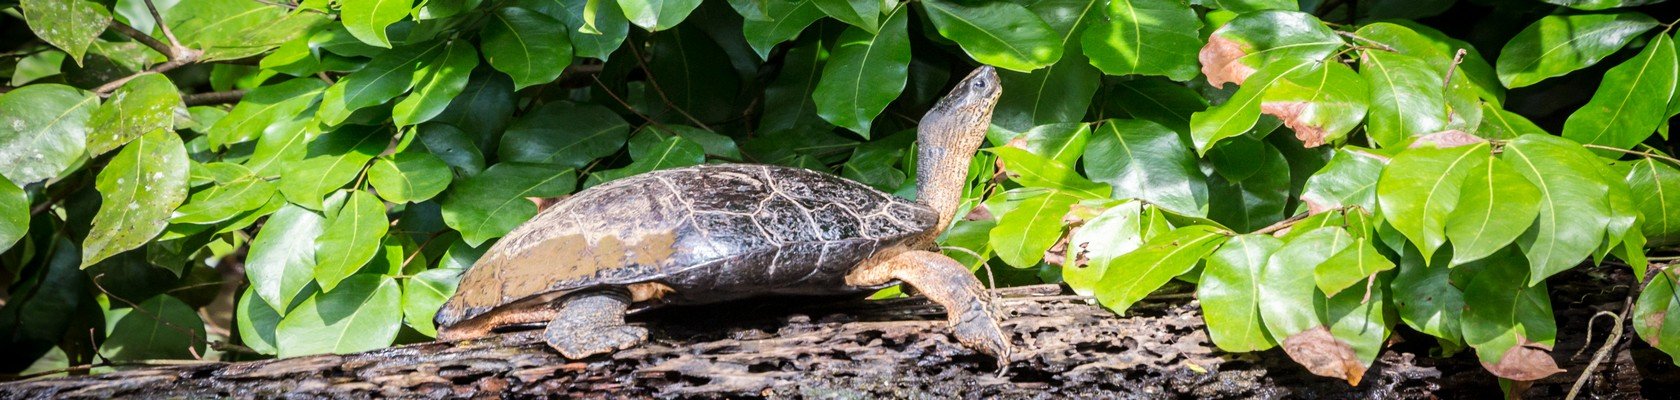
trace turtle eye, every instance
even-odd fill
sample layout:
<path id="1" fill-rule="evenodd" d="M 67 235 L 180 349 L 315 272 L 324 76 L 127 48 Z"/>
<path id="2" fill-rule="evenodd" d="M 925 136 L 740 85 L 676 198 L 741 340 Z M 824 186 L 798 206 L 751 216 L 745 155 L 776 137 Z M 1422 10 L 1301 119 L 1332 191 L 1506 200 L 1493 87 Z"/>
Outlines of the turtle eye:
<path id="1" fill-rule="evenodd" d="M 987 87 L 987 83 L 983 80 L 976 80 L 970 85 L 976 89 L 984 89 Z"/>

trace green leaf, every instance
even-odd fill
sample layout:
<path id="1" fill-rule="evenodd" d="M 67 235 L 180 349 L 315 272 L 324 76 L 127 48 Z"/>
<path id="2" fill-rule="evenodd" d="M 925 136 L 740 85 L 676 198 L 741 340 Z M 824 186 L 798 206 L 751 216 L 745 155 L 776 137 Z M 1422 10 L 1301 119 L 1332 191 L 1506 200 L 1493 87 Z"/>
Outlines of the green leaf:
<path id="1" fill-rule="evenodd" d="M 1429 146 L 1408 149 L 1396 156 L 1383 171 L 1376 188 L 1376 197 L 1385 220 L 1419 248 L 1422 255 L 1427 260 L 1447 241 L 1445 231 L 1454 207 L 1460 203 L 1465 179 L 1471 172 L 1483 169 L 1482 164 L 1489 161 L 1490 147 L 1485 141 L 1445 148 Z"/>
<path id="2" fill-rule="evenodd" d="M 559 1 L 565 6 L 565 12 L 560 15 L 551 15 L 564 22 L 568 29 L 567 33 L 573 48 L 575 56 L 593 58 L 606 61 L 611 54 L 621 47 L 629 32 L 629 23 L 615 1 Z M 593 13 L 587 11 L 592 5 L 599 8 Z M 584 27 L 593 27 L 592 32 Z"/>
<path id="3" fill-rule="evenodd" d="M 1672 271 L 1663 271 L 1650 281 L 1641 293 L 1631 318 L 1634 329 L 1646 342 L 1668 354 L 1673 359 L 1680 359 L 1680 317 L 1674 317 L 1680 314 L 1680 284 L 1675 283 L 1680 280 Z"/>
<path id="4" fill-rule="evenodd" d="M 459 269 L 439 268 L 421 272 L 404 281 L 402 299 L 403 315 L 409 326 L 428 336 L 436 336 L 436 329 L 433 319 L 439 309 L 456 291 L 456 287 L 464 270 Z"/>
<path id="5" fill-rule="evenodd" d="M 1062 57 L 1063 48 L 1059 36 L 1044 21 L 1022 6 L 1007 2 L 987 2 L 976 5 L 964 4 L 943 0 L 928 0 L 923 2 L 929 18 L 941 35 L 958 43 L 963 50 L 978 62 L 1009 70 L 1027 72 L 1053 64 Z"/>
<path id="6" fill-rule="evenodd" d="M 1311 230 L 1293 238 L 1271 254 L 1260 276 L 1260 302 L 1261 318 L 1272 337 L 1276 339 L 1285 339 L 1325 323 L 1315 310 L 1313 303 L 1325 297 L 1317 291 L 1314 276 L 1318 266 L 1354 243 L 1355 239 L 1339 227 L 1325 227 Z"/>
<path id="7" fill-rule="evenodd" d="M 1004 70 L 999 72 L 1002 93 L 993 115 L 992 124 L 1013 130 L 1020 130 L 1042 125 L 1082 120 L 1100 86 L 1101 71 L 1092 66 L 1081 49 L 1078 38 L 1086 31 L 1086 26 L 1102 18 L 1098 0 L 1059 0 L 1035 2 L 1027 7 L 1057 32 L 1063 51 L 1063 57 L 1052 65 L 1027 73 Z"/>
<path id="8" fill-rule="evenodd" d="M 1445 342 L 1463 345 L 1463 336 L 1460 326 L 1462 313 L 1465 308 L 1463 293 L 1452 278 L 1453 271 L 1470 271 L 1470 268 L 1445 268 L 1451 262 L 1444 258 L 1448 253 L 1438 253 L 1434 262 L 1425 261 L 1414 245 L 1405 246 L 1398 268 L 1398 273 L 1390 285 L 1393 295 L 1392 299 L 1403 322 L 1420 332 L 1431 335 Z"/>
<path id="9" fill-rule="evenodd" d="M 1099 199 L 1108 198 L 1111 193 L 1111 188 L 1084 178 L 1067 166 L 1055 161 L 1039 156 L 1020 148 L 1004 146 L 986 150 L 997 156 L 1000 162 L 1006 166 L 1004 170 L 1011 180 L 1026 186 L 1056 189 L 1070 195 L 1083 199 Z"/>
<path id="10" fill-rule="evenodd" d="M 350 34 L 367 44 L 388 48 L 392 47 L 386 32 L 387 26 L 402 20 L 409 15 L 413 5 L 413 0 L 350 0 L 340 2 L 339 17 Z"/>
<path id="11" fill-rule="evenodd" d="M 276 333 L 279 357 L 284 358 L 315 354 L 331 353 L 344 354 L 382 348 L 391 345 L 402 324 L 401 289 L 395 280 L 384 276 L 365 274 L 351 277 L 341 282 L 339 289 L 329 293 L 320 293 L 305 300 L 278 323 Z"/>
<path id="12" fill-rule="evenodd" d="M 642 126 L 638 133 L 646 132 L 662 137 L 678 136 L 699 145 L 704 151 L 705 156 L 723 158 L 729 160 L 741 160 L 742 156 L 738 147 L 733 138 L 728 136 L 699 128 L 681 125 L 655 125 L 650 124 Z"/>
<path id="13" fill-rule="evenodd" d="M 840 35 L 813 94 L 819 116 L 833 124 L 853 131 L 866 138 L 870 136 L 872 122 L 903 90 L 907 81 L 910 56 L 910 47 L 906 27 L 908 16 L 902 5 L 888 16 L 879 34 L 873 35 L 859 28 L 849 28 Z"/>
<path id="14" fill-rule="evenodd" d="M 1258 145 L 1259 154 L 1237 156 L 1238 162 L 1246 161 L 1255 172 L 1244 180 L 1232 182 L 1217 173 L 1209 181 L 1208 217 L 1235 230 L 1245 232 L 1259 229 L 1283 219 L 1290 192 L 1290 173 L 1288 161 L 1278 149 L 1262 142 Z"/>
<path id="15" fill-rule="evenodd" d="M 1244 85 L 1252 74 L 1266 67 L 1283 64 L 1292 66 L 1307 62 L 1323 60 L 1343 46 L 1344 42 L 1318 19 L 1309 14 L 1293 11 L 1259 11 L 1240 15 L 1213 32 L 1197 56 L 1202 62 L 1202 71 L 1213 86 L 1218 87 L 1228 82 Z"/>
<path id="16" fill-rule="evenodd" d="M 1668 105 L 1676 90 L 1677 64 L 1673 37 L 1659 34 L 1636 56 L 1609 70 L 1590 101 L 1567 118 L 1561 135 L 1577 142 L 1629 149 L 1643 141 L 1668 120 Z M 1601 155 L 1614 154 L 1606 150 L 1598 150 Z"/>
<path id="17" fill-rule="evenodd" d="M 1476 269 L 1464 288 L 1465 308 L 1463 312 L 1462 328 L 1467 344 L 1474 348 L 1483 366 L 1496 376 L 1512 380 L 1532 381 L 1561 372 L 1549 354 L 1556 337 L 1556 326 L 1547 288 L 1543 281 L 1533 278 L 1521 257 L 1506 251 L 1469 267 Z M 1539 282 L 1538 286 L 1527 282 Z"/>
<path id="18" fill-rule="evenodd" d="M 879 21 L 882 3 L 878 1 L 824 0 L 812 0 L 813 4 L 825 14 L 847 24 L 875 33 L 879 31 Z"/>
<path id="19" fill-rule="evenodd" d="M 1359 207 L 1367 211 L 1376 210 L 1376 187 L 1387 159 L 1359 150 L 1348 148 L 1335 149 L 1327 165 L 1307 179 L 1301 198 L 1308 208 L 1309 212 L 1317 213 L 1336 208 Z"/>
<path id="20" fill-rule="evenodd" d="M 801 0 L 797 1 L 769 1 L 764 5 L 768 20 L 755 20 L 749 19 L 743 22 L 743 33 L 750 47 L 762 58 L 768 58 L 770 51 L 778 44 L 794 39 L 807 27 L 825 15 L 812 0 Z M 789 64 L 784 66 L 784 71 L 793 66 L 791 61 L 795 60 L 790 52 Z M 813 53 L 822 54 L 827 52 L 818 50 Z M 818 64 L 812 63 L 811 68 Z"/>
<path id="21" fill-rule="evenodd" d="M 193 0 L 179 2 L 164 14 L 164 20 L 186 47 L 202 50 L 201 61 L 230 60 L 256 56 L 309 33 L 331 20 L 325 12 L 294 12 L 286 5 L 240 0 Z"/>
<path id="22" fill-rule="evenodd" d="M 1496 67 L 1499 79 L 1507 88 L 1523 87 L 1593 65 L 1620 49 L 1634 38 L 1658 25 L 1657 21 L 1641 13 L 1627 12 L 1608 14 L 1552 15 L 1543 17 L 1520 32 L 1507 43 L 1499 53 Z"/>
<path id="23" fill-rule="evenodd" d="M 478 54 L 470 45 L 463 41 L 456 41 L 449 44 L 446 49 L 429 60 L 420 64 L 415 72 L 414 87 L 412 93 L 396 104 L 392 111 L 393 122 L 400 126 L 408 126 L 427 121 L 442 113 L 444 109 L 465 87 L 472 71 L 478 64 Z"/>
<path id="24" fill-rule="evenodd" d="M 1603 181 L 1598 158 L 1568 139 L 1544 135 L 1523 135 L 1505 145 L 1502 157 L 1540 190 L 1540 211 L 1536 224 L 1516 242 L 1528 258 L 1530 286 L 1541 283 L 1545 278 L 1573 267 L 1593 253 L 1605 236 L 1607 222 L 1612 216 L 1605 197 L 1608 187 Z"/>
<path id="25" fill-rule="evenodd" d="M 1599 10 L 1615 8 L 1639 6 L 1649 4 L 1660 3 L 1666 0 L 1541 0 L 1547 3 L 1561 5 L 1580 10 Z"/>
<path id="26" fill-rule="evenodd" d="M 1214 227 L 1197 225 L 1177 229 L 1153 238 L 1136 251 L 1114 259 L 1105 271 L 1102 280 L 1103 285 L 1096 292 L 1096 296 L 1103 306 L 1122 315 L 1133 304 L 1167 283 L 1172 278 L 1190 271 L 1203 258 L 1212 253 L 1231 236 L 1225 231 Z M 1125 268 L 1113 268 L 1116 264 Z"/>
<path id="27" fill-rule="evenodd" d="M 991 230 L 990 244 L 997 252 L 998 257 L 1011 266 L 1018 268 L 1027 268 L 1035 266 L 1041 261 L 1045 251 L 1049 250 L 1062 235 L 1062 218 L 1078 199 L 1055 191 L 1049 191 L 1044 194 L 1022 199 L 1017 206 L 1000 215 L 997 226 Z"/>
<path id="28" fill-rule="evenodd" d="M 97 155 L 117 148 L 140 136 L 155 130 L 174 131 L 175 109 L 183 106 L 180 94 L 168 78 L 160 74 L 149 73 L 138 76 L 114 91 L 107 102 L 94 110 L 89 122 L 91 134 L 88 138 L 88 151 L 90 155 Z"/>
<path id="29" fill-rule="evenodd" d="M 429 153 L 409 151 L 378 158 L 368 170 L 368 180 L 381 198 L 394 203 L 416 203 L 430 199 L 445 190 L 454 178 L 446 162 Z"/>
<path id="30" fill-rule="evenodd" d="M 531 86 L 550 82 L 558 78 L 567 66 L 571 64 L 572 46 L 567 37 L 565 25 L 549 16 L 518 7 L 506 7 L 495 11 L 481 33 L 480 48 L 485 58 L 492 67 L 511 76 L 516 90 Z"/>
<path id="31" fill-rule="evenodd" d="M 988 131 L 988 139 L 995 145 L 1014 147 L 1065 166 L 1074 166 L 1082 155 L 1091 134 L 1091 125 L 1084 123 L 1057 123 L 1037 126 L 1023 132 L 1012 132 L 994 127 Z"/>
<path id="32" fill-rule="evenodd" d="M 553 164 L 570 168 L 581 168 L 595 160 L 615 153 L 624 146 L 628 138 L 630 126 L 619 115 L 604 107 L 596 105 L 579 105 L 567 102 L 552 102 L 543 105 L 515 121 L 502 136 L 499 158 L 506 161 Z"/>
<path id="33" fill-rule="evenodd" d="M 275 330 L 282 316 L 258 296 L 255 290 L 255 286 L 248 286 L 240 296 L 235 310 L 237 327 L 243 345 L 261 354 L 272 355 L 277 354 Z"/>
<path id="34" fill-rule="evenodd" d="M 515 109 L 514 87 L 512 81 L 506 74 L 498 73 L 493 69 L 482 66 L 475 70 L 463 92 L 452 101 L 445 111 L 431 121 L 447 124 L 464 132 L 481 148 L 489 149 L 494 148 L 497 138 L 503 133 L 513 116 Z"/>
<path id="35" fill-rule="evenodd" d="M 1497 104 L 1504 101 L 1505 89 L 1499 81 L 1492 65 L 1470 44 L 1450 37 L 1433 28 L 1403 19 L 1363 25 L 1355 32 L 1363 41 L 1392 48 L 1394 53 L 1424 60 L 1436 74 L 1444 77 L 1451 73 L 1457 82 L 1461 77 L 1469 82 L 1477 96 L 1486 101 Z M 1459 50 L 1465 52 L 1461 58 L 1458 54 Z"/>
<path id="36" fill-rule="evenodd" d="M 280 121 L 297 117 L 317 101 L 327 84 L 318 79 L 306 78 L 288 80 L 277 84 L 261 86 L 250 91 L 223 117 L 210 128 L 208 136 L 209 144 L 214 148 L 223 148 L 230 144 L 243 142 L 264 137 L 266 130 Z"/>
<path id="37" fill-rule="evenodd" d="M 1625 175 L 1625 182 L 1632 193 L 1643 194 L 1634 197 L 1635 205 L 1644 218 L 1641 227 L 1642 234 L 1649 239 L 1651 246 L 1662 246 L 1680 242 L 1680 171 L 1673 166 L 1650 158 L 1634 161 L 1629 165 Z"/>
<path id="38" fill-rule="evenodd" d="M 1242 13 L 1264 10 L 1298 10 L 1299 6 L 1296 1 L 1288 0 L 1214 0 L 1214 2 L 1219 8 L 1235 12 Z"/>
<path id="39" fill-rule="evenodd" d="M 1190 124 L 1193 113 L 1207 109 L 1208 101 L 1195 91 L 1183 85 L 1160 78 L 1145 78 L 1119 82 L 1112 86 L 1112 93 L 1106 101 L 1116 109 L 1137 119 L 1148 120 L 1167 127 L 1187 138 L 1190 133 Z"/>
<path id="40" fill-rule="evenodd" d="M 629 21 L 649 31 L 662 31 L 674 27 L 685 19 L 701 4 L 701 0 L 618 0 L 618 4 Z"/>
<path id="41" fill-rule="evenodd" d="M 1165 76 L 1176 81 L 1184 81 L 1194 78 L 1198 72 L 1197 53 L 1205 45 L 1199 34 L 1201 23 L 1189 5 L 1179 0 L 1113 0 L 1106 9 L 1107 23 L 1101 23 L 1083 33 L 1082 42 L 1085 54 L 1089 56 L 1092 64 L 1108 75 L 1132 75 L 1137 74 Z"/>
<path id="42" fill-rule="evenodd" d="M 1062 275 L 1063 281 L 1079 295 L 1092 296 L 1101 285 L 1101 279 L 1113 259 L 1129 253 L 1143 245 L 1145 226 L 1142 201 L 1127 201 L 1104 210 L 1076 228 L 1069 237 L 1067 261 L 1063 264 Z M 1089 209 L 1084 203 L 1073 206 L 1074 213 L 1078 213 L 1080 209 Z"/>
<path id="43" fill-rule="evenodd" d="M 551 197 L 569 193 L 577 186 L 574 170 L 547 165 L 505 162 L 493 165 L 483 172 L 455 185 L 449 196 L 442 203 L 442 218 L 448 226 L 459 231 L 467 244 L 475 246 L 505 234 L 535 215 L 538 207 L 525 197 Z"/>
<path id="44" fill-rule="evenodd" d="M 314 278 L 320 285 L 323 292 L 331 293 L 345 279 L 366 265 L 379 249 L 379 240 L 386 235 L 389 224 L 385 204 L 372 194 L 361 190 L 350 191 L 349 196 L 341 208 L 330 210 L 325 221 L 325 233 L 316 239 Z"/>
<path id="45" fill-rule="evenodd" d="M 1293 74 L 1298 71 L 1315 69 L 1312 62 L 1305 63 L 1278 63 L 1270 64 L 1245 80 L 1234 94 L 1224 103 L 1203 111 L 1195 112 L 1190 119 L 1190 133 L 1197 152 L 1204 155 L 1221 140 L 1246 133 L 1258 123 L 1265 97 L 1269 87 L 1285 80 L 1285 76 Z M 1301 90 L 1290 90 L 1297 93 Z"/>
<path id="46" fill-rule="evenodd" d="M 1355 239 L 1355 242 L 1317 266 L 1314 271 L 1315 284 L 1321 291 L 1329 296 L 1334 296 L 1358 283 L 1373 279 L 1375 274 L 1395 268 L 1395 264 L 1380 254 L 1370 242 L 1370 238 L 1362 237 Z"/>
<path id="47" fill-rule="evenodd" d="M 309 144 L 308 157 L 291 165 L 282 174 L 278 189 L 292 203 L 316 210 L 321 210 L 323 196 L 349 183 L 361 172 L 364 165 L 387 147 L 389 138 L 377 128 L 359 126 L 347 126 L 317 138 Z"/>
<path id="48" fill-rule="evenodd" d="M 632 137 L 629 144 L 629 152 L 633 162 L 629 165 L 622 168 L 596 172 L 591 174 L 583 186 L 588 187 L 614 180 L 657 170 L 697 165 L 703 163 L 705 159 L 704 147 L 692 140 L 679 136 L 663 136 L 658 134 L 644 133 Z"/>
<path id="49" fill-rule="evenodd" d="M 814 38 L 803 42 L 787 51 L 780 71 L 776 77 L 764 91 L 764 108 L 759 128 L 762 131 L 780 131 L 802 126 L 821 126 L 826 124 L 816 112 L 813 96 L 823 64 L 829 55 L 822 40 Z"/>
<path id="50" fill-rule="evenodd" d="M 1445 230 L 1447 239 L 1453 244 L 1453 259 L 1451 265 L 1459 265 L 1491 255 L 1510 244 L 1533 225 L 1539 212 L 1541 195 L 1539 190 L 1503 160 L 1491 159 L 1487 162 L 1472 167 L 1465 178 L 1458 202 L 1447 218 Z"/>
<path id="51" fill-rule="evenodd" d="M 83 269 L 120 252 L 136 248 L 146 243 L 163 231 L 171 214 L 187 197 L 187 173 L 189 161 L 180 138 L 173 132 L 155 131 L 137 139 L 112 158 L 100 173 L 95 186 L 101 194 L 100 209 L 93 219 L 93 226 L 83 242 Z"/>
<path id="52" fill-rule="evenodd" d="M 1448 107 L 1441 86 L 1445 79 L 1426 62 L 1419 58 L 1382 51 L 1366 51 L 1362 60 L 1360 73 L 1369 85 L 1371 92 L 1371 103 L 1369 119 L 1366 130 L 1375 145 L 1387 148 L 1401 145 L 1408 138 L 1440 131 L 1446 128 Z"/>
<path id="53" fill-rule="evenodd" d="M 442 41 L 418 45 L 400 47 L 380 54 L 361 69 L 342 78 L 326 90 L 321 100 L 321 108 L 316 118 L 326 126 L 336 126 L 350 117 L 352 112 L 368 107 L 383 104 L 409 90 L 415 84 L 416 70 L 423 60 L 429 60 L 435 56 L 444 53 L 445 47 Z"/>
<path id="54" fill-rule="evenodd" d="M 1208 194 L 1205 177 L 1197 165 L 1197 159 L 1184 144 L 1179 135 L 1163 126 L 1148 121 L 1136 120 L 1110 119 L 1099 126 L 1088 141 L 1083 155 L 1085 172 L 1092 180 L 1110 185 L 1116 194 L 1141 199 L 1184 215 L 1205 216 Z"/>
<path id="55" fill-rule="evenodd" d="M 1222 350 L 1230 352 L 1244 352 L 1265 350 L 1276 346 L 1262 324 L 1259 306 L 1260 298 L 1259 286 L 1262 272 L 1270 255 L 1284 245 L 1283 241 L 1267 235 L 1248 234 L 1234 237 L 1225 243 L 1209 257 L 1198 284 L 1196 296 L 1200 301 L 1211 340 Z"/>
<path id="56" fill-rule="evenodd" d="M 89 47 L 100 34 L 104 32 L 113 19 L 111 12 L 104 6 L 97 2 L 84 0 L 24 0 L 19 3 L 21 7 L 24 20 L 37 37 L 65 51 L 78 66 L 82 65 L 84 55 Z"/>
<path id="57" fill-rule="evenodd" d="M 116 361 L 129 361 L 179 359 L 194 359 L 206 351 L 205 324 L 191 307 L 174 297 L 160 294 L 144 301 L 137 305 L 114 322 L 99 350 L 100 357 Z"/>
<path id="58" fill-rule="evenodd" d="M 467 134 L 454 126 L 437 123 L 428 123 L 417 128 L 419 142 L 424 146 L 426 150 L 457 170 L 464 176 L 475 175 L 485 169 L 485 160 L 478 148 Z"/>
<path id="59" fill-rule="evenodd" d="M 4 252 L 19 240 L 27 233 L 31 217 L 30 210 L 30 201 L 27 193 L 7 179 L 0 177 L 0 252 Z"/>
<path id="60" fill-rule="evenodd" d="M 1506 140 L 1529 134 L 1548 134 L 1547 132 L 1524 117 L 1518 114 L 1503 110 L 1497 105 L 1490 103 L 1483 103 L 1483 115 L 1486 116 L 1476 130 L 1477 135 L 1485 138 L 1492 139 Z"/>
<path id="61" fill-rule="evenodd" d="M 88 130 L 88 123 L 93 110 L 99 105 L 99 98 L 91 93 L 59 84 L 36 84 L 22 87 L 0 96 L 0 165 L 7 165 L 0 173 L 17 185 L 24 186 L 43 180 L 56 177 L 83 158 Z"/>
<path id="62" fill-rule="evenodd" d="M 213 224 L 233 219 L 241 214 L 263 207 L 275 194 L 277 189 L 273 184 L 256 176 L 253 172 L 241 165 L 223 162 L 218 162 L 203 165 L 208 169 L 227 171 L 216 176 L 207 186 L 193 193 L 184 204 L 175 210 L 170 219 L 170 223 L 203 224 Z"/>
<path id="63" fill-rule="evenodd" d="M 323 234 L 325 222 L 323 217 L 307 209 L 289 204 L 283 206 L 270 217 L 252 241 L 245 265 L 248 279 L 255 291 L 271 309 L 284 312 L 292 302 L 294 297 L 312 280 L 316 254 L 316 239 Z"/>
<path id="64" fill-rule="evenodd" d="M 1296 69 L 1283 75 L 1281 79 L 1266 88 L 1259 107 L 1262 113 L 1277 117 L 1295 132 L 1295 136 L 1308 148 L 1339 142 L 1365 118 L 1370 95 L 1364 79 L 1343 63 L 1337 62 L 1316 63 L 1312 62 L 1302 69 Z"/>

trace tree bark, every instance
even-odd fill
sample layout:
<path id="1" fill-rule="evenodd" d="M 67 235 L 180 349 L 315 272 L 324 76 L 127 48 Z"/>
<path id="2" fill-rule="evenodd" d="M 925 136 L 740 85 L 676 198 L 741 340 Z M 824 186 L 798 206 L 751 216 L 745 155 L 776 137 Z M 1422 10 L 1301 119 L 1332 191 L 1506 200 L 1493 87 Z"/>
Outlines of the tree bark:
<path id="1" fill-rule="evenodd" d="M 649 325 L 654 336 L 648 345 L 577 362 L 563 359 L 530 331 L 508 333 L 477 340 L 423 343 L 347 355 L 321 355 L 286 359 L 148 368 L 93 375 L 50 378 L 0 384 L 0 398 L 233 397 L 237 398 L 486 397 L 564 396 L 569 397 L 986 398 L 1294 398 L 1499 398 L 1499 385 L 1467 351 L 1451 358 L 1430 358 L 1431 340 L 1400 335 L 1384 350 L 1359 387 L 1349 387 L 1344 381 L 1310 375 L 1279 350 L 1242 354 L 1221 353 L 1208 341 L 1197 303 L 1184 290 L 1145 301 L 1121 317 L 1050 285 L 999 290 L 998 306 L 1017 347 L 1017 357 L 1001 376 L 992 359 L 960 346 L 948 335 L 941 309 L 918 298 L 869 302 L 841 300 L 813 305 L 811 299 L 759 300 L 717 306 L 669 308 L 633 316 L 631 322 Z M 1633 367 L 1636 354 L 1623 345 L 1583 392 L 1596 398 L 1641 398 L 1641 374 Z M 1530 398 L 1562 397 L 1590 357 L 1568 358 L 1581 343 L 1566 334 L 1580 318 L 1564 316 L 1555 357 L 1570 371 L 1536 383 L 1528 392 Z"/>

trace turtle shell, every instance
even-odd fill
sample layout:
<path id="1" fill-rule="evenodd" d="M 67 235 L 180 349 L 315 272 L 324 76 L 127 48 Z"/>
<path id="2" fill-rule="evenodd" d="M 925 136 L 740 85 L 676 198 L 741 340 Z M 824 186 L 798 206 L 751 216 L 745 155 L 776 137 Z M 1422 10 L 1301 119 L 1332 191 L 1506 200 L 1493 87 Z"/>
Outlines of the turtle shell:
<path id="1" fill-rule="evenodd" d="M 862 290 L 844 284 L 845 273 L 880 249 L 889 248 L 936 226 L 937 216 L 933 209 L 833 175 L 799 168 L 745 164 L 716 164 L 658 171 L 617 180 L 579 192 L 538 214 L 494 244 L 462 278 L 457 293 L 439 310 L 438 323 L 447 326 L 476 317 L 504 305 L 539 296 L 561 294 L 592 287 L 658 282 L 674 289 L 661 300 L 672 303 L 705 303 L 768 293 L 793 294 L 832 294 Z"/>

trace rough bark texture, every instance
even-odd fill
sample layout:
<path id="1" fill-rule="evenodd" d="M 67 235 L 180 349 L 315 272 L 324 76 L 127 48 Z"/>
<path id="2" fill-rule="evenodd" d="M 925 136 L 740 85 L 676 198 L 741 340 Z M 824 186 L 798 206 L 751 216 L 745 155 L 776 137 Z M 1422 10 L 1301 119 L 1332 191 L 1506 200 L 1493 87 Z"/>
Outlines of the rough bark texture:
<path id="1" fill-rule="evenodd" d="M 918 298 L 877 302 L 754 301 L 702 308 L 667 309 L 632 318 L 652 328 L 654 341 L 642 347 L 579 362 L 565 361 L 530 333 L 511 333 L 473 341 L 424 343 L 349 355 L 326 355 L 277 360 L 164 367 L 0 384 L 0 398 L 235 397 L 341 398 L 346 397 L 506 397 L 551 396 L 608 397 L 945 398 L 1499 398 L 1499 385 L 1467 351 L 1450 358 L 1430 358 L 1431 340 L 1410 333 L 1397 338 L 1365 375 L 1362 386 L 1350 388 L 1341 380 L 1312 376 L 1277 350 L 1246 354 L 1219 353 L 1208 341 L 1195 301 L 1186 294 L 1169 295 L 1135 306 L 1129 317 L 1120 317 L 1049 286 L 1004 289 L 999 304 L 1020 354 L 1001 377 L 991 360 L 955 344 L 947 334 L 940 310 Z M 1633 343 L 1630 334 L 1582 392 L 1588 398 L 1670 397 L 1678 380 L 1672 363 Z M 1626 292 L 1600 289 L 1593 291 L 1558 290 L 1560 339 L 1554 355 L 1569 372 L 1534 383 L 1528 398 L 1562 398 L 1592 354 L 1569 358 L 1581 346 L 1587 318 L 1599 304 L 1618 308 Z M 1594 326 L 1596 350 L 1609 323 Z"/>

